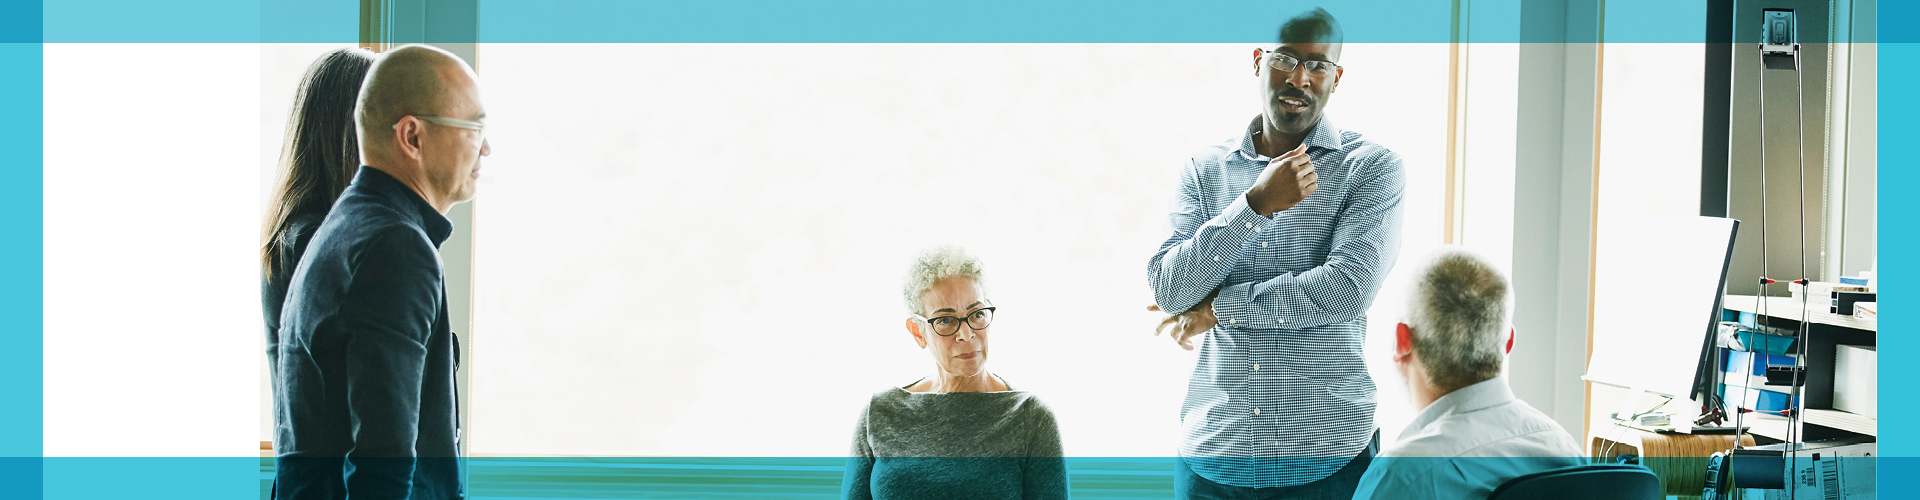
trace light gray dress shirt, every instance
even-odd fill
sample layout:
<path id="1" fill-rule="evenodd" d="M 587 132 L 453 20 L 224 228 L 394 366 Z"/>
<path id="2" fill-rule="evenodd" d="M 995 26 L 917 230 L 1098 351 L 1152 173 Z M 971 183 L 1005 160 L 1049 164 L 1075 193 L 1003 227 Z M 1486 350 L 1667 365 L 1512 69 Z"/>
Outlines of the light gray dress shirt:
<path id="1" fill-rule="evenodd" d="M 1559 424 L 1513 395 L 1504 376 L 1493 378 L 1446 394 L 1421 411 L 1394 443 L 1382 450 L 1362 479 L 1354 499 L 1453 498 L 1484 498 L 1506 480 L 1531 473 L 1586 463 L 1585 455 L 1574 439 Z"/>

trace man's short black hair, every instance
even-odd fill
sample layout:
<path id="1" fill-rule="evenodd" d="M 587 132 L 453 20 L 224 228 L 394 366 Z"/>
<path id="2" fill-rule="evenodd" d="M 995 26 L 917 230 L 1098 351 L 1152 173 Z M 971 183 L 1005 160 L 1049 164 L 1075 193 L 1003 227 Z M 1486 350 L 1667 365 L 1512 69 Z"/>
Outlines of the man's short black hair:
<path id="1" fill-rule="evenodd" d="M 1311 43 L 1320 42 L 1334 44 L 1342 43 L 1342 31 L 1336 19 L 1325 9 L 1317 7 L 1309 11 L 1301 13 L 1285 21 L 1278 30 L 1278 43 Z"/>

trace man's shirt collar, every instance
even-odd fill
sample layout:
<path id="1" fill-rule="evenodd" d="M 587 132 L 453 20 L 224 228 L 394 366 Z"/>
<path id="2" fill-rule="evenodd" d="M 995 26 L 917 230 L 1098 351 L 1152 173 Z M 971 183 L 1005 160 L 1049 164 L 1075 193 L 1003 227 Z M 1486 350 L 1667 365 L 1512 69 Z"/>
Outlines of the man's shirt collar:
<path id="1" fill-rule="evenodd" d="M 403 206 L 414 206 L 417 217 L 414 221 L 421 226 L 437 248 L 450 237 L 453 228 L 450 220 L 441 214 L 417 193 L 387 173 L 378 169 L 362 165 L 351 184 L 385 196 Z"/>
<path id="2" fill-rule="evenodd" d="M 1308 133 L 1303 142 L 1311 148 L 1322 148 L 1336 150 L 1340 149 L 1341 143 L 1339 139 L 1341 132 L 1324 113 L 1320 119 Z M 1253 161 L 1269 159 L 1258 154 L 1255 141 L 1258 135 L 1262 132 L 1264 115 L 1256 115 L 1252 119 L 1244 132 L 1240 143 L 1239 152 L 1246 159 Z"/>
<path id="3" fill-rule="evenodd" d="M 1451 415 L 1469 413 L 1507 403 L 1515 399 L 1503 375 L 1498 376 L 1454 391 L 1439 398 L 1419 413 L 1406 429 L 1402 437 L 1415 433 L 1433 423 Z"/>

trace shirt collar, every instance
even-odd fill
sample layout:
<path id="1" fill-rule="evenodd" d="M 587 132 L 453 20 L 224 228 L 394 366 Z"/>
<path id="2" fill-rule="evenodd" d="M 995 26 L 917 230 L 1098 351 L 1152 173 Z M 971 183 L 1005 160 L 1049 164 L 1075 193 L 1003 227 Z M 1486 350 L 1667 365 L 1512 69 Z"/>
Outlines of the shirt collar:
<path id="1" fill-rule="evenodd" d="M 1311 148 L 1339 149 L 1341 132 L 1324 113 L 1320 119 L 1308 133 L 1303 142 Z M 1259 160 L 1266 159 L 1256 152 L 1255 139 L 1262 131 L 1263 115 L 1255 115 L 1244 131 L 1239 146 L 1239 151 L 1242 156 L 1250 160 Z"/>
<path id="2" fill-rule="evenodd" d="M 1417 433 L 1428 425 L 1452 415 L 1474 412 L 1509 402 L 1515 399 L 1503 375 L 1495 377 L 1454 391 L 1439 398 L 1419 413 L 1403 432 L 1403 437 Z"/>
<path id="3" fill-rule="evenodd" d="M 378 169 L 362 165 L 350 185 L 383 195 L 397 203 L 415 208 L 417 219 L 412 221 L 419 224 L 437 247 L 450 237 L 453 228 L 450 220 L 441 214 L 417 193 L 389 174 Z"/>

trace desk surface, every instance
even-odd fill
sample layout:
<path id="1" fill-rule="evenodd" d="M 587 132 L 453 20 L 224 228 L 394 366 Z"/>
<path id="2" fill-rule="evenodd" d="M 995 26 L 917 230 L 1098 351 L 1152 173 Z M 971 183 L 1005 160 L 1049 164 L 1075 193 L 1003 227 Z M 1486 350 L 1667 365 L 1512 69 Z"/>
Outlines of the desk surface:
<path id="1" fill-rule="evenodd" d="M 1595 427 L 1595 434 L 1588 437 L 1589 455 L 1607 462 L 1621 455 L 1631 454 L 1639 456 L 1641 464 L 1649 468 L 1659 479 L 1666 494 L 1674 496 L 1698 496 L 1704 487 L 1704 473 L 1709 455 L 1733 448 L 1734 436 L 1729 434 L 1668 434 L 1649 432 L 1610 424 Z M 1754 442 L 1752 435 L 1741 436 L 1741 445 L 1752 446 Z"/>

